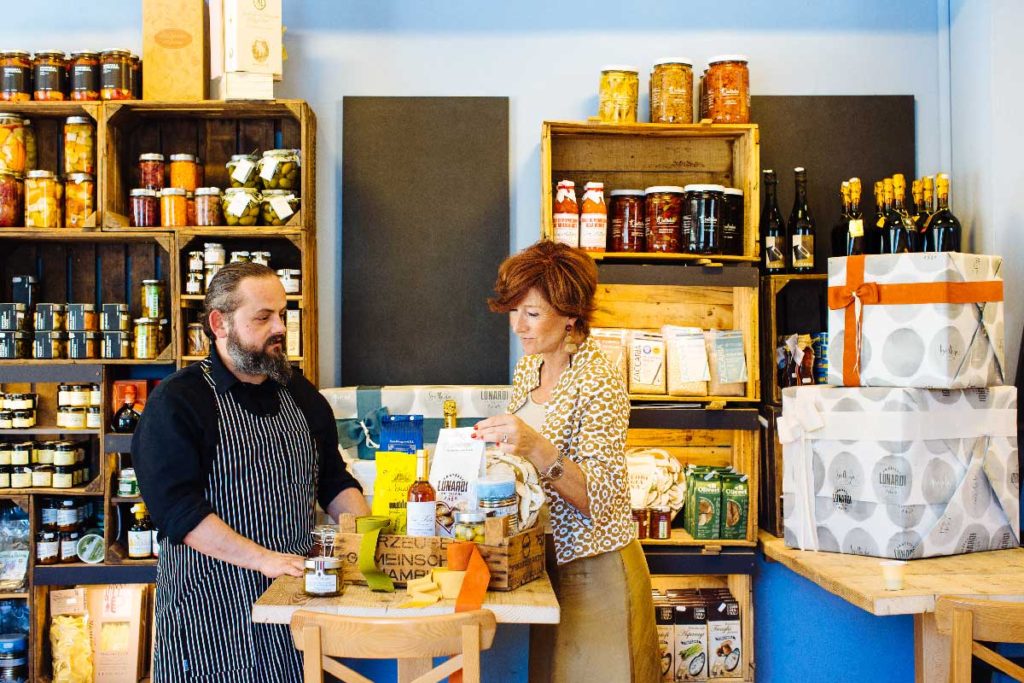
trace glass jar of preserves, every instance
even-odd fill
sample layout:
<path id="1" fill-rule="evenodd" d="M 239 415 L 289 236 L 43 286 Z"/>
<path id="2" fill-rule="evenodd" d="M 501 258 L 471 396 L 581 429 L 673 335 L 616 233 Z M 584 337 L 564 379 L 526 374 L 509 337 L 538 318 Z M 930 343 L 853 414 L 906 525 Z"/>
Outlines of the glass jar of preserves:
<path id="1" fill-rule="evenodd" d="M 342 563 L 340 558 L 319 556 L 305 559 L 304 584 L 304 591 L 307 595 L 320 598 L 337 596 L 341 594 L 343 585 L 342 576 Z"/>
<path id="2" fill-rule="evenodd" d="M 53 481 L 52 487 L 64 489 L 71 488 L 76 484 L 73 466 L 54 466 Z"/>
<path id="3" fill-rule="evenodd" d="M 17 50 L 0 51 L 0 100 L 20 102 L 31 100 L 32 96 L 31 88 L 32 62 L 28 52 Z"/>
<path id="4" fill-rule="evenodd" d="M 11 474 L 11 488 L 31 488 L 32 466 L 24 463 L 23 465 L 12 465 Z"/>
<path id="5" fill-rule="evenodd" d="M 229 226 L 252 226 L 257 225 L 260 213 L 260 206 L 259 193 L 253 188 L 229 188 L 224 192 L 223 209 L 225 224 Z M 210 263 L 208 259 L 207 266 Z"/>
<path id="6" fill-rule="evenodd" d="M 37 395 L 33 393 L 11 393 L 5 395 L 4 404 L 4 409 L 11 410 L 36 410 Z"/>
<path id="7" fill-rule="evenodd" d="M 91 406 L 87 408 L 86 419 L 86 428 L 91 429 L 98 429 L 102 428 L 102 418 L 100 406 Z M 97 333 L 89 333 L 93 335 Z"/>
<path id="8" fill-rule="evenodd" d="M 555 198 L 553 204 L 552 222 L 553 226 L 553 238 L 555 242 L 566 244 L 571 247 L 579 247 L 579 224 L 580 220 L 578 203 L 576 198 L 574 181 L 568 180 L 560 180 L 557 185 Z"/>
<path id="9" fill-rule="evenodd" d="M 611 227 L 610 249 L 614 252 L 645 252 L 646 244 L 644 220 L 644 191 L 637 189 L 619 189 L 610 192 L 610 201 L 609 212 Z"/>
<path id="10" fill-rule="evenodd" d="M 281 226 L 286 224 L 289 218 L 299 210 L 299 200 L 294 193 L 288 190 L 264 190 L 262 194 L 262 208 L 261 212 L 262 224 L 272 226 Z"/>
<path id="11" fill-rule="evenodd" d="M 681 251 L 681 216 L 683 200 L 683 188 L 678 186 L 652 186 L 645 189 L 645 227 L 647 247 L 647 252 L 677 253 Z"/>
<path id="12" fill-rule="evenodd" d="M 602 122 L 611 123 L 623 123 L 636 122 L 637 118 L 638 88 L 638 71 L 637 67 L 618 65 L 608 65 L 602 68 L 599 92 L 598 117 Z"/>
<path id="13" fill-rule="evenodd" d="M 133 94 L 131 90 L 131 54 L 129 50 L 107 50 L 100 54 L 100 96 L 102 100 L 122 100 L 133 99 Z"/>
<path id="14" fill-rule="evenodd" d="M 32 487 L 39 488 L 50 488 L 52 485 L 52 481 L 54 469 L 53 465 L 37 464 L 32 468 Z"/>
<path id="15" fill-rule="evenodd" d="M 254 154 L 237 154 L 231 156 L 230 160 L 226 163 L 226 168 L 229 175 L 229 179 L 230 187 L 241 187 L 256 188 L 258 175 L 258 157 Z"/>
<path id="16" fill-rule="evenodd" d="M 11 466 L 8 464 L 0 464 L 0 490 L 11 488 Z"/>
<path id="17" fill-rule="evenodd" d="M 87 424 L 87 409 L 84 407 L 66 407 L 64 410 L 64 423 L 63 427 L 67 429 L 85 429 Z"/>
<path id="18" fill-rule="evenodd" d="M 205 356 L 209 355 L 209 339 L 206 334 L 202 323 L 190 323 L 187 329 L 188 355 L 193 356 Z"/>
<path id="19" fill-rule="evenodd" d="M 90 384 L 89 399 L 89 406 L 93 406 L 100 407 L 102 403 L 102 391 L 99 384 Z"/>
<path id="20" fill-rule="evenodd" d="M 195 250 L 188 252 L 188 270 L 191 272 L 202 272 L 205 265 L 204 255 L 203 251 Z"/>
<path id="21" fill-rule="evenodd" d="M 12 429 L 30 429 L 36 426 L 36 414 L 34 410 L 14 410 L 12 413 Z"/>
<path id="22" fill-rule="evenodd" d="M 24 119 L 24 129 L 25 149 L 26 169 L 30 170 L 38 167 L 38 151 L 37 140 L 34 125 L 30 119 Z"/>
<path id="23" fill-rule="evenodd" d="M 0 170 L 0 227 L 10 227 L 19 226 L 24 220 L 23 200 L 24 196 L 24 183 L 21 176 L 6 170 Z"/>
<path id="24" fill-rule="evenodd" d="M 212 280 L 220 269 L 223 268 L 223 264 L 207 264 L 204 269 L 204 289 L 208 289 Z"/>
<path id="25" fill-rule="evenodd" d="M 159 319 L 164 317 L 164 304 L 166 289 L 164 281 L 155 279 L 147 279 L 142 281 L 140 288 L 141 309 L 143 318 L 148 318 Z"/>
<path id="26" fill-rule="evenodd" d="M 60 561 L 63 563 L 74 563 L 79 561 L 77 546 L 82 534 L 77 530 L 71 530 L 60 533 Z"/>
<path id="27" fill-rule="evenodd" d="M 286 294 L 294 294 L 296 295 L 301 293 L 301 270 L 297 269 L 279 269 L 276 272 L 285 290 Z"/>
<path id="28" fill-rule="evenodd" d="M 744 252 L 744 195 L 743 190 L 735 188 L 725 188 L 722 209 L 721 250 L 723 254 L 742 256 Z"/>
<path id="29" fill-rule="evenodd" d="M 186 191 L 184 189 L 175 187 L 167 187 L 160 191 L 161 219 L 161 226 L 166 227 L 182 227 L 187 225 Z"/>
<path id="30" fill-rule="evenodd" d="M 159 352 L 160 322 L 158 319 L 146 318 L 140 318 L 135 320 L 134 335 L 134 357 L 137 359 L 155 359 Z"/>
<path id="31" fill-rule="evenodd" d="M 37 303 L 33 318 L 34 322 L 34 328 L 36 332 L 43 331 L 61 330 L 65 329 L 67 310 L 67 304 L 51 303 Z"/>
<path id="32" fill-rule="evenodd" d="M 92 222 L 95 226 L 95 221 L 89 221 L 95 211 L 94 199 L 95 193 L 95 183 L 92 175 L 85 173 L 71 173 L 66 176 L 65 197 L 65 219 L 67 227 L 74 228 L 86 227 L 87 223 Z"/>
<path id="33" fill-rule="evenodd" d="M 100 99 L 99 53 L 90 51 L 80 51 L 71 53 L 70 62 L 70 99 L 77 101 L 95 101 Z"/>
<path id="34" fill-rule="evenodd" d="M 182 188 L 188 192 L 194 192 L 198 186 L 198 167 L 196 157 L 191 154 L 171 154 L 169 166 L 169 184 L 171 187 Z"/>
<path id="35" fill-rule="evenodd" d="M 7 466 L 11 465 L 11 457 L 13 448 L 13 444 L 8 442 L 0 443 L 0 466 Z"/>
<path id="36" fill-rule="evenodd" d="M 0 429 L 13 429 L 13 411 L 6 409 L 2 409 L 4 410 L 0 410 Z"/>
<path id="37" fill-rule="evenodd" d="M 671 536 L 671 510 L 667 507 L 652 507 L 650 512 L 649 539 L 668 540 Z"/>
<path id="38" fill-rule="evenodd" d="M 454 517 L 455 522 L 454 527 L 454 539 L 462 541 L 469 541 L 480 543 L 484 542 L 484 528 L 486 516 L 483 512 L 476 510 L 468 511 L 456 511 Z"/>
<path id="39" fill-rule="evenodd" d="M 85 407 L 89 405 L 90 389 L 90 385 L 84 384 L 76 384 L 70 386 L 67 396 L 67 400 L 65 405 L 73 407 Z"/>
<path id="40" fill-rule="evenodd" d="M 165 162 L 164 155 L 159 153 L 144 153 L 139 156 L 138 166 L 139 182 L 140 187 L 157 190 L 162 190 L 165 186 Z"/>
<path id="41" fill-rule="evenodd" d="M 139 494 L 139 490 L 136 472 L 134 468 L 122 468 L 119 474 L 117 495 L 120 497 L 137 497 Z"/>
<path id="42" fill-rule="evenodd" d="M 203 294 L 204 286 L 204 272 L 190 271 L 186 277 L 185 293 L 188 295 L 198 295 Z"/>
<path id="43" fill-rule="evenodd" d="M 636 539 L 645 539 L 648 537 L 649 515 L 648 511 L 645 507 L 644 509 L 632 509 L 631 512 L 635 533 Z"/>
<path id="44" fill-rule="evenodd" d="M 31 461 L 33 450 L 33 442 L 20 442 L 12 445 L 11 450 L 11 465 L 28 465 Z"/>
<path id="45" fill-rule="evenodd" d="M 37 443 L 34 447 L 33 456 L 38 463 L 43 464 L 53 464 L 55 447 L 55 443 L 51 441 Z"/>
<path id="46" fill-rule="evenodd" d="M 90 303 L 71 303 L 67 305 L 67 329 L 70 331 L 94 331 L 98 330 L 98 317 L 95 304 Z"/>
<path id="47" fill-rule="evenodd" d="M 707 103 L 707 116 L 715 123 L 728 123 L 741 124 L 750 123 L 750 94 L 748 60 L 746 55 L 720 55 L 710 59 L 705 84 Z"/>
<path id="48" fill-rule="evenodd" d="M 270 251 L 259 250 L 250 252 L 250 260 L 251 262 L 269 267 L 271 255 Z"/>
<path id="49" fill-rule="evenodd" d="M 655 123 L 689 124 L 693 122 L 693 83 L 692 60 L 685 58 L 664 58 L 656 61 L 653 66 L 650 83 L 650 122 Z"/>
<path id="50" fill-rule="evenodd" d="M 204 268 L 214 265 L 224 266 L 226 257 L 226 251 L 222 243 L 218 243 L 208 242 L 204 244 L 203 258 L 204 260 Z"/>
<path id="51" fill-rule="evenodd" d="M 64 127 L 64 173 L 86 173 L 91 175 L 95 174 L 95 160 L 96 145 L 95 128 L 91 118 L 84 116 L 72 116 L 67 118 Z"/>
<path id="52" fill-rule="evenodd" d="M 67 83 L 67 62 L 65 52 L 58 50 L 44 50 L 35 52 L 33 64 L 34 99 L 38 101 L 62 101 L 66 99 Z"/>
<path id="53" fill-rule="evenodd" d="M 56 500 L 57 513 L 56 520 L 57 530 L 61 532 L 74 530 L 78 529 L 81 519 L 82 512 L 81 508 L 75 499 L 69 498 L 65 498 Z"/>
<path id="54" fill-rule="evenodd" d="M 683 241 L 687 246 L 687 252 L 695 254 L 709 254 L 720 253 L 721 229 L 721 211 L 724 187 L 712 184 L 693 184 L 684 187 L 683 228 Z"/>
<path id="55" fill-rule="evenodd" d="M 258 163 L 258 171 L 262 189 L 282 189 L 298 192 L 300 187 L 300 159 L 298 151 L 293 149 L 274 149 L 265 151 Z"/>
<path id="56" fill-rule="evenodd" d="M 7 359 L 27 358 L 31 356 L 32 341 L 30 333 L 22 331 L 4 331 L 0 333 L 0 358 Z"/>
<path id="57" fill-rule="evenodd" d="M 241 251 L 234 251 L 230 253 L 229 263 L 249 263 L 251 260 L 249 251 L 239 250 Z"/>
<path id="58" fill-rule="evenodd" d="M 75 446 L 71 442 L 64 441 L 55 443 L 54 450 L 54 460 L 53 464 L 56 466 L 73 466 L 77 460 L 77 455 Z"/>
<path id="59" fill-rule="evenodd" d="M 0 171 L 5 171 L 16 174 L 25 174 L 26 168 L 25 120 L 16 114 L 0 113 Z"/>
<path id="60" fill-rule="evenodd" d="M 57 228 L 63 225 L 62 207 L 63 201 L 63 185 L 52 172 L 44 170 L 31 170 L 27 175 L 25 181 L 25 226 L 39 228 Z"/>
<path id="61" fill-rule="evenodd" d="M 44 529 L 37 534 L 36 539 L 36 565 L 53 565 L 59 563 L 60 539 L 58 531 Z"/>
<path id="62" fill-rule="evenodd" d="M 158 227 L 160 223 L 160 206 L 157 190 L 146 188 L 131 189 L 130 196 L 130 224 L 134 227 Z"/>
<path id="63" fill-rule="evenodd" d="M 196 207 L 195 196 L 193 192 L 186 191 L 186 223 L 191 226 L 196 224 Z"/>
<path id="64" fill-rule="evenodd" d="M 221 208 L 221 196 L 219 188 L 213 187 L 200 187 L 195 190 L 195 225 L 207 227 L 223 225 L 223 216 Z"/>

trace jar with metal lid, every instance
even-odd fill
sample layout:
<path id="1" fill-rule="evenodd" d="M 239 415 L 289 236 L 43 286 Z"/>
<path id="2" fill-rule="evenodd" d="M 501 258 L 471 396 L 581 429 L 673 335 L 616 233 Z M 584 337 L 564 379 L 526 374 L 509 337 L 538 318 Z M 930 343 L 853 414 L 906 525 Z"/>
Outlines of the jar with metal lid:
<path id="1" fill-rule="evenodd" d="M 72 389 L 72 385 L 63 383 L 58 385 L 57 398 L 57 402 L 59 407 L 70 405 L 70 393 Z"/>
<path id="2" fill-rule="evenodd" d="M 60 50 L 44 50 L 35 52 L 33 62 L 34 99 L 38 101 L 62 101 L 66 99 L 67 81 L 67 62 L 65 53 Z"/>
<path id="3" fill-rule="evenodd" d="M 226 262 L 226 251 L 222 243 L 206 242 L 204 246 L 203 256 L 204 260 L 204 268 L 213 265 L 224 265 Z"/>
<path id="4" fill-rule="evenodd" d="M 185 153 L 186 154 L 171 154 L 169 168 L 169 183 L 170 187 L 181 188 L 190 192 L 194 192 L 198 186 L 198 169 L 197 160 L 194 155 Z"/>
<path id="5" fill-rule="evenodd" d="M 0 170 L 20 175 L 26 172 L 26 166 L 25 122 L 23 118 L 16 114 L 0 113 Z"/>
<path id="6" fill-rule="evenodd" d="M 743 190 L 735 188 L 724 188 L 721 227 L 721 253 L 731 255 L 744 255 L 744 195 Z"/>
<path id="7" fill-rule="evenodd" d="M 24 121 L 25 145 L 26 153 L 26 169 L 33 169 L 38 168 L 38 148 L 34 125 L 32 121 L 26 118 Z"/>
<path id="8" fill-rule="evenodd" d="M 65 208 L 64 212 L 67 227 L 74 228 L 81 228 L 86 226 L 95 211 L 95 183 L 92 175 L 85 173 L 72 173 L 66 176 L 65 197 Z"/>
<path id="9" fill-rule="evenodd" d="M 102 100 L 124 100 L 133 99 L 134 96 L 131 89 L 131 53 L 127 50 L 116 49 L 105 51 L 100 54 L 100 95 Z"/>
<path id="10" fill-rule="evenodd" d="M 28 464 L 17 464 L 12 466 L 11 473 L 11 488 L 30 488 L 32 481 L 32 466 Z"/>
<path id="11" fill-rule="evenodd" d="M 710 59 L 705 84 L 708 117 L 715 123 L 726 123 L 743 124 L 750 122 L 750 91 L 748 61 L 747 55 L 720 55 Z"/>
<path id="12" fill-rule="evenodd" d="M 52 487 L 52 483 L 54 468 L 52 465 L 37 464 L 32 469 L 32 473 L 31 477 L 32 483 L 32 487 L 39 488 L 48 488 Z"/>
<path id="13" fill-rule="evenodd" d="M 4 402 L 4 409 L 9 410 L 35 410 L 37 406 L 37 395 L 33 393 L 11 393 L 5 395 Z"/>
<path id="14" fill-rule="evenodd" d="M 143 318 L 153 318 L 158 319 L 164 317 L 165 284 L 164 281 L 155 279 L 146 279 L 141 282 L 140 289 L 141 309 Z"/>
<path id="15" fill-rule="evenodd" d="M 229 188 L 224 192 L 223 209 L 225 224 L 229 226 L 252 226 L 257 225 L 260 213 L 260 207 L 259 194 L 254 188 Z"/>
<path id="16" fill-rule="evenodd" d="M 71 116 L 66 119 L 64 126 L 63 151 L 64 163 L 64 174 L 77 173 L 95 174 L 96 138 L 95 127 L 91 118 L 87 116 Z"/>
<path id="17" fill-rule="evenodd" d="M 86 407 L 66 407 L 63 409 L 64 415 L 64 423 L 63 428 L 70 429 L 86 429 Z"/>
<path id="18" fill-rule="evenodd" d="M 90 397 L 89 402 L 89 406 L 101 407 L 102 403 L 102 391 L 99 384 L 91 384 L 89 393 Z"/>
<path id="19" fill-rule="evenodd" d="M 41 527 L 44 529 L 53 530 L 57 530 L 57 501 L 52 498 L 42 498 L 39 502 Z"/>
<path id="20" fill-rule="evenodd" d="M 56 466 L 73 466 L 77 460 L 77 448 L 70 442 L 66 441 L 62 441 L 55 444 L 54 449 L 54 460 L 53 464 Z"/>
<path id="21" fill-rule="evenodd" d="M 477 484 L 478 509 L 488 517 L 508 517 L 508 530 L 512 533 L 517 533 L 519 524 L 519 502 L 515 486 L 516 482 L 514 476 L 504 477 L 492 475 L 478 479 Z"/>
<path id="22" fill-rule="evenodd" d="M 6 466 L 11 464 L 11 460 L 13 444 L 6 442 L 0 442 L 0 465 Z"/>
<path id="23" fill-rule="evenodd" d="M 11 452 L 11 465 L 28 465 L 31 461 L 33 450 L 33 442 L 20 442 L 12 445 Z"/>
<path id="24" fill-rule="evenodd" d="M 11 473 L 12 467 L 8 464 L 0 464 L 0 490 L 11 488 Z"/>
<path id="25" fill-rule="evenodd" d="M 81 517 L 81 512 L 80 507 L 76 500 L 69 498 L 65 498 L 56 500 L 57 512 L 57 518 L 56 522 L 58 531 L 67 531 L 76 530 L 79 525 Z"/>
<path id="26" fill-rule="evenodd" d="M 87 408 L 86 423 L 86 427 L 89 429 L 102 429 L 102 419 L 101 408 L 98 406 L 91 406 Z"/>
<path id="27" fill-rule="evenodd" d="M 256 154 L 238 154 L 232 155 L 226 166 L 229 176 L 230 187 L 241 187 L 256 188 L 258 175 L 257 171 L 258 161 Z"/>
<path id="28" fill-rule="evenodd" d="M 0 429 L 13 429 L 13 411 L 5 409 L 6 410 L 0 410 Z"/>
<path id="29" fill-rule="evenodd" d="M 298 192 L 300 187 L 300 159 L 298 150 L 290 149 L 273 149 L 264 151 L 262 156 L 258 163 L 258 170 L 261 187 L 265 189 L 280 189 Z"/>
<path id="30" fill-rule="evenodd" d="M 195 202 L 196 210 L 195 225 L 207 227 L 223 225 L 223 215 L 221 206 L 222 202 L 219 188 L 213 187 L 200 187 L 195 190 Z"/>
<path id="31" fill-rule="evenodd" d="M 33 457 L 35 461 L 41 464 L 53 464 L 55 448 L 55 442 L 51 441 L 46 441 L 34 444 Z"/>
<path id="32" fill-rule="evenodd" d="M 44 529 L 39 532 L 36 537 L 36 565 L 51 565 L 60 563 L 59 553 L 60 537 L 57 531 Z"/>
<path id="33" fill-rule="evenodd" d="M 187 211 L 186 192 L 184 189 L 175 187 L 167 187 L 160 191 L 161 221 L 161 227 L 183 227 L 188 224 L 187 217 Z"/>
<path id="34" fill-rule="evenodd" d="M 118 485 L 118 491 L 117 495 L 121 497 L 135 497 L 139 495 L 139 491 L 137 477 L 134 468 L 122 468 L 119 474 Z"/>
<path id="35" fill-rule="evenodd" d="M 52 228 L 62 227 L 63 223 L 62 209 L 63 205 L 63 185 L 52 172 L 44 170 L 32 170 L 27 173 L 25 181 L 25 227 Z"/>
<path id="36" fill-rule="evenodd" d="M 484 539 L 484 528 L 486 516 L 482 511 L 476 510 L 468 511 L 456 511 L 454 515 L 455 524 L 454 527 L 454 538 L 458 540 L 482 543 Z"/>
<path id="37" fill-rule="evenodd" d="M 230 263 L 246 263 L 250 262 L 250 254 L 248 251 L 240 250 L 231 252 L 229 260 Z"/>
<path id="38" fill-rule="evenodd" d="M 210 350 L 209 343 L 209 339 L 206 334 L 202 323 L 190 323 L 187 328 L 188 356 L 208 356 Z"/>
<path id="39" fill-rule="evenodd" d="M 32 69 L 32 61 L 29 52 L 18 50 L 5 50 L 0 53 L 0 100 L 18 102 L 29 101 L 32 97 L 31 85 Z"/>
<path id="40" fill-rule="evenodd" d="M 147 188 L 138 188 L 130 190 L 130 224 L 134 227 L 160 227 L 160 207 L 158 191 Z"/>
<path id="41" fill-rule="evenodd" d="M 263 225 L 282 226 L 299 210 L 299 198 L 289 190 L 264 190 L 262 194 L 261 215 Z"/>
<path id="42" fill-rule="evenodd" d="M 153 190 L 162 190 L 165 186 L 165 159 L 163 154 L 157 153 L 144 153 L 139 156 L 138 166 L 139 180 L 139 186 Z"/>
<path id="43" fill-rule="evenodd" d="M 269 267 L 271 255 L 271 251 L 250 251 L 250 258 L 251 262 Z"/>
<path id="44" fill-rule="evenodd" d="M 208 289 L 212 280 L 217 273 L 223 266 L 223 264 L 207 264 L 204 269 L 204 289 Z"/>
<path id="45" fill-rule="evenodd" d="M 30 333 L 21 331 L 4 331 L 0 333 L 0 359 L 10 359 L 27 358 L 31 356 L 32 340 Z"/>
<path id="46" fill-rule="evenodd" d="M 709 184 L 694 184 L 684 187 L 685 197 L 683 215 L 683 240 L 688 246 L 688 252 L 696 254 L 713 254 L 721 252 L 721 211 L 725 188 L 721 185 Z"/>
<path id="47" fill-rule="evenodd" d="M 129 314 L 129 309 L 127 304 L 113 303 L 104 303 L 101 308 L 100 326 L 102 331 L 107 332 L 114 332 L 118 331 L 125 332 L 129 331 L 132 320 Z"/>
<path id="48" fill-rule="evenodd" d="M 16 410 L 12 412 L 12 429 L 30 429 L 36 426 L 36 414 L 34 410 Z"/>
<path id="49" fill-rule="evenodd" d="M 70 99 L 77 101 L 95 101 L 100 99 L 99 53 L 90 51 L 72 52 L 69 62 L 70 66 Z"/>
<path id="50" fill-rule="evenodd" d="M 285 290 L 286 294 L 292 294 L 296 295 L 301 293 L 301 270 L 297 269 L 279 269 L 276 272 Z"/>
<path id="51" fill-rule="evenodd" d="M 649 517 L 649 511 L 645 508 L 643 509 L 632 509 L 631 514 L 634 527 L 635 535 L 637 539 L 645 539 L 648 537 Z"/>
<path id="52" fill-rule="evenodd" d="M 320 598 L 337 596 L 341 594 L 343 586 L 342 571 L 342 563 L 340 558 L 319 556 L 305 559 L 304 582 L 304 591 L 306 595 Z"/>
<path id="53" fill-rule="evenodd" d="M 681 216 L 683 200 L 683 188 L 678 186 L 652 186 L 645 189 L 645 227 L 647 247 L 648 252 L 676 253 L 682 250 Z"/>
<path id="54" fill-rule="evenodd" d="M 644 252 L 646 248 L 646 229 L 644 223 L 644 210 L 645 194 L 643 190 L 635 189 L 619 189 L 610 191 L 610 200 L 609 213 L 611 228 L 611 240 L 610 247 L 612 252 Z"/>
<path id="55" fill-rule="evenodd" d="M 204 273 L 200 272 L 190 271 L 186 277 L 186 282 L 185 293 L 189 295 L 199 295 L 203 293 L 204 289 Z"/>
<path id="56" fill-rule="evenodd" d="M 688 124 L 693 123 L 693 83 L 692 60 L 685 58 L 663 58 L 655 61 L 652 71 L 650 83 L 650 122 L 655 123 L 665 123 Z"/>
<path id="57" fill-rule="evenodd" d="M 14 227 L 23 222 L 24 216 L 23 202 L 24 198 L 24 182 L 21 176 L 6 170 L 0 170 L 0 227 Z"/>
<path id="58" fill-rule="evenodd" d="M 649 539 L 666 540 L 671 537 L 671 510 L 667 507 L 654 507 L 650 509 Z"/>
<path id="59" fill-rule="evenodd" d="M 74 563 L 79 561 L 77 546 L 82 535 L 80 531 L 76 530 L 71 530 L 60 533 L 60 557 L 62 563 Z"/>
<path id="60" fill-rule="evenodd" d="M 205 265 L 205 256 L 203 251 L 195 250 L 188 252 L 188 268 L 189 272 L 202 272 Z"/>
<path id="61" fill-rule="evenodd" d="M 89 405 L 90 385 L 86 384 L 76 384 L 70 386 L 67 396 L 67 401 L 65 405 L 76 407 L 85 407 Z"/>
<path id="62" fill-rule="evenodd" d="M 71 488 L 75 485 L 74 466 L 54 466 L 53 481 L 52 488 Z"/>
<path id="63" fill-rule="evenodd" d="M 98 328 L 98 316 L 95 304 L 89 303 L 69 303 L 67 306 L 67 327 L 69 331 L 96 331 Z"/>
<path id="64" fill-rule="evenodd" d="M 159 353 L 160 329 L 160 320 L 153 318 L 140 318 L 135 320 L 134 335 L 134 357 L 137 359 L 155 359 Z"/>
<path id="65" fill-rule="evenodd" d="M 638 90 L 639 84 L 638 69 L 632 66 L 618 65 L 607 65 L 602 68 L 599 91 L 598 116 L 602 122 L 611 123 L 621 123 L 636 122 L 637 118 Z"/>
<path id="66" fill-rule="evenodd" d="M 34 327 L 36 332 L 43 331 L 60 331 L 64 329 L 66 324 L 67 305 L 59 303 L 37 303 L 34 314 Z"/>

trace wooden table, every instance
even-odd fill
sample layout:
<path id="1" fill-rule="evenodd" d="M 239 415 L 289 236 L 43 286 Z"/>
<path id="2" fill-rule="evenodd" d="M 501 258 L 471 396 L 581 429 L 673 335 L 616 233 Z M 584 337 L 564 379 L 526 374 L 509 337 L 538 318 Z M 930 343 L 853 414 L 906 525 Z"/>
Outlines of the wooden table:
<path id="1" fill-rule="evenodd" d="M 996 600 L 1024 601 L 1024 548 L 909 561 L 907 565 L 903 591 L 889 591 L 884 589 L 879 558 L 866 557 L 835 553 L 796 550 L 786 547 L 782 539 L 761 531 L 758 537 L 767 558 L 776 561 L 850 603 L 878 616 L 913 614 L 915 627 L 915 680 L 919 683 L 947 683 L 949 667 L 949 637 L 937 633 L 934 614 L 936 600 L 940 595 L 979 596 Z"/>

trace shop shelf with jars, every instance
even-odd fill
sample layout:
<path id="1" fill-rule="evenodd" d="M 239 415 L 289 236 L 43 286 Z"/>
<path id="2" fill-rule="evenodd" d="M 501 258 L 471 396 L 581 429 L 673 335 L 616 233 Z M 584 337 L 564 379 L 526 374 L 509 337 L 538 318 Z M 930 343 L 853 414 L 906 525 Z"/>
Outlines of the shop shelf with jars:
<path id="1" fill-rule="evenodd" d="M 781 406 L 781 388 L 801 383 L 791 377 L 780 377 L 780 373 L 795 372 L 796 368 L 779 368 L 777 349 L 785 347 L 782 338 L 793 335 L 802 335 L 808 338 L 797 342 L 803 347 L 808 342 L 813 342 L 815 355 L 814 364 L 807 373 L 801 373 L 801 380 L 811 379 L 811 383 L 824 383 L 827 373 L 827 274 L 780 274 L 761 277 L 762 332 L 761 345 L 764 350 L 761 360 L 762 394 L 765 401 Z M 815 367 L 822 382 L 814 382 Z"/>
<path id="2" fill-rule="evenodd" d="M 571 181 L 582 194 L 587 183 L 600 183 L 607 214 L 605 243 L 580 227 L 578 237 L 597 260 L 663 262 L 756 262 L 760 256 L 756 229 L 759 212 L 759 132 L 753 124 L 616 124 L 544 121 L 541 142 L 541 236 L 556 239 L 555 206 L 560 181 Z M 572 210 L 566 209 L 567 222 L 559 225 L 571 234 Z"/>

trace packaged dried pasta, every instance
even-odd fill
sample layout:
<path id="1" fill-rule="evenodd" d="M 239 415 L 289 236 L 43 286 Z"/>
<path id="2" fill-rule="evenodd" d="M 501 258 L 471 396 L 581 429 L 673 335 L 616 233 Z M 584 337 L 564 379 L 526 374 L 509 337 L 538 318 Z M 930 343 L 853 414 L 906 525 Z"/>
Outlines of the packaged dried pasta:
<path id="1" fill-rule="evenodd" d="M 710 377 L 708 358 L 703 330 L 699 328 L 666 325 L 661 328 L 666 347 L 666 374 L 667 394 L 674 396 L 708 396 L 708 381 Z"/>
<path id="2" fill-rule="evenodd" d="M 390 451 L 376 451 L 377 474 L 374 484 L 374 494 L 372 504 L 372 514 L 391 518 L 392 533 L 402 535 L 406 534 L 406 504 L 409 487 L 416 481 L 416 455 L 407 453 Z"/>
<path id="3" fill-rule="evenodd" d="M 625 329 L 603 328 L 592 328 L 590 336 L 606 356 L 613 369 L 617 370 L 621 375 L 624 385 L 628 385 L 628 358 L 627 347 L 629 335 L 629 331 Z"/>
<path id="4" fill-rule="evenodd" d="M 50 593 L 50 607 L 51 617 L 49 633 L 52 655 L 53 683 L 92 683 L 94 668 L 90 627 L 87 609 L 86 591 L 82 588 L 66 590 L 55 590 Z"/>

